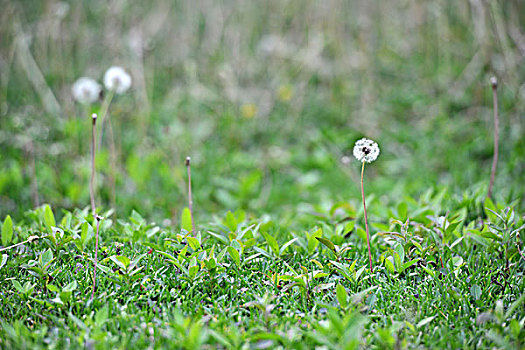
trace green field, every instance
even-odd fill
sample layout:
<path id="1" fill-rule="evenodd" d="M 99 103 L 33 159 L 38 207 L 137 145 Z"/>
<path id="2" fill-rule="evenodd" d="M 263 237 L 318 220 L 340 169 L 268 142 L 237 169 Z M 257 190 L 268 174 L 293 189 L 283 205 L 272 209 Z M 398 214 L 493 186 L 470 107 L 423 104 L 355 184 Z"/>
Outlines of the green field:
<path id="1" fill-rule="evenodd" d="M 0 9 L 0 348 L 20 349 L 53 348 L 220 348 L 231 349 L 478 348 L 521 349 L 525 347 L 525 2 L 518 0 L 298 1 L 71 1 L 3 0 Z M 365 167 L 364 185 L 373 272 L 370 267 L 361 188 L 361 163 L 352 155 L 355 142 L 365 136 L 379 143 L 379 158 Z M 121 79 L 105 81 L 106 71 L 113 66 L 122 67 L 131 78 L 131 88 L 114 92 L 108 83 L 122 84 Z M 92 114 L 97 113 L 94 193 L 97 220 L 90 205 Z M 80 103 L 74 84 L 83 76 L 99 83 L 90 103 Z M 188 208 L 188 177 L 185 158 L 191 156 L 192 212 Z M 497 96 L 498 153 L 495 148 L 494 97 Z M 491 196 L 489 191 L 492 166 L 496 164 Z"/>

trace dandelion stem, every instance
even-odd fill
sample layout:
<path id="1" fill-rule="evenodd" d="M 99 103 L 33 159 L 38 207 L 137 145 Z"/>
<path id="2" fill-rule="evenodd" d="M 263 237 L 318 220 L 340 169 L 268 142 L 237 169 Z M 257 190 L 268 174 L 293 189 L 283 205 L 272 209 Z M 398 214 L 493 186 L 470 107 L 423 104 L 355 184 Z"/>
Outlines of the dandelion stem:
<path id="1" fill-rule="evenodd" d="M 192 187 L 191 189 L 191 159 L 188 155 L 188 157 L 186 157 L 185 164 L 187 168 L 188 182 L 188 207 L 189 207 L 192 226 L 192 231 L 194 234 L 196 233 L 193 212 Z"/>
<path id="2" fill-rule="evenodd" d="M 115 165 L 116 159 L 115 144 L 113 132 L 112 125 L 110 120 L 108 120 L 109 126 L 108 125 L 110 137 L 110 174 L 109 174 L 111 190 L 111 207 L 116 210 L 116 172 Z M 99 140 L 99 147 L 101 147 L 104 130 L 104 124 L 107 119 L 109 119 L 109 107 L 115 94 L 114 90 L 110 90 L 103 102 L 101 109 L 101 130 Z"/>
<path id="3" fill-rule="evenodd" d="M 91 208 L 93 217 L 95 217 L 96 210 L 95 203 L 94 187 L 95 175 L 95 163 L 96 141 L 96 126 L 97 114 L 94 113 L 92 116 L 92 134 L 91 157 L 91 169 L 90 190 Z"/>
<path id="4" fill-rule="evenodd" d="M 494 132 L 494 149 L 490 180 L 488 192 L 488 197 L 493 199 L 492 191 L 495 178 L 497 164 L 498 160 L 499 150 L 499 121 L 498 108 L 497 85 L 497 81 L 496 77 L 492 77 L 491 82 L 493 94 Z"/>
<path id="5" fill-rule="evenodd" d="M 101 121 L 100 126 L 101 124 L 101 131 L 99 139 L 99 145 L 100 147 L 102 141 L 103 135 L 103 129 L 104 123 L 107 118 L 106 118 L 108 113 L 109 107 L 114 96 L 114 91 L 109 91 L 109 92 L 104 100 L 100 111 Z"/>
<path id="6" fill-rule="evenodd" d="M 365 161 L 362 162 L 361 181 L 361 186 L 362 198 L 364 213 L 366 232 L 368 249 L 369 261 L 370 269 L 371 273 L 373 272 L 372 259 L 371 255 L 370 240 L 369 230 L 368 223 L 366 205 L 365 201 L 364 186 L 364 175 Z"/>
<path id="7" fill-rule="evenodd" d="M 96 226 L 96 238 L 95 257 L 94 266 L 93 281 L 92 294 L 91 298 L 93 301 L 95 291 L 96 283 L 96 275 L 98 259 L 98 252 L 99 232 L 100 222 L 103 218 L 99 216 L 96 216 L 97 225 Z"/>

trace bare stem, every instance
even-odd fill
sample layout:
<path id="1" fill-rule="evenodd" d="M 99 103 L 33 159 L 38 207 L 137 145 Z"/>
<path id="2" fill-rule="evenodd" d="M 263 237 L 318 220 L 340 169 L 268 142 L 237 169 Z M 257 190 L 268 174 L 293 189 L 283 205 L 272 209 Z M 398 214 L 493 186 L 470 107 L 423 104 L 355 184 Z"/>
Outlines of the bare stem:
<path id="1" fill-rule="evenodd" d="M 109 92 L 104 100 L 100 111 L 101 121 L 100 126 L 101 124 L 101 132 L 99 138 L 99 146 L 100 148 L 102 142 L 103 134 L 104 129 L 103 129 L 105 121 L 107 118 L 109 107 L 112 100 L 114 96 L 114 91 L 109 91 Z"/>
<path id="2" fill-rule="evenodd" d="M 367 240 L 369 259 L 370 271 L 373 272 L 372 259 L 371 254 L 370 239 L 368 223 L 366 205 L 365 201 L 364 186 L 364 173 L 365 163 L 363 160 L 362 164 L 361 179 L 361 184 L 362 200 L 363 204 L 364 212 L 365 223 Z"/>
<path id="3" fill-rule="evenodd" d="M 191 159 L 188 155 L 188 157 L 186 157 L 185 164 L 187 168 L 188 182 L 188 207 L 189 207 L 192 226 L 192 231 L 194 234 L 196 233 L 193 212 L 192 187 L 191 189 Z"/>
<path id="4" fill-rule="evenodd" d="M 111 121 L 109 121 L 110 144 L 110 171 L 109 178 L 110 176 L 111 194 L 111 207 L 116 210 L 116 170 L 115 168 L 116 156 L 114 140 L 113 131 Z M 109 107 L 115 94 L 115 91 L 109 91 L 104 100 L 101 109 L 101 130 L 98 142 L 101 148 L 104 129 L 104 124 L 109 117 Z"/>
<path id="5" fill-rule="evenodd" d="M 96 141 L 96 126 L 97 114 L 94 113 L 92 116 L 92 134 L 91 157 L 91 168 L 90 191 L 91 204 L 92 214 L 94 218 L 95 216 L 96 211 L 95 202 L 94 188 L 95 174 L 95 163 Z"/>
<path id="6" fill-rule="evenodd" d="M 0 249 L 0 252 L 12 249 L 24 244 L 33 242 L 35 240 L 42 238 L 34 235 L 32 236 L 31 236 L 26 240 L 10 246 L 6 247 Z"/>
<path id="7" fill-rule="evenodd" d="M 96 228 L 96 238 L 95 257 L 94 266 L 93 281 L 92 294 L 91 298 L 93 301 L 95 291 L 96 283 L 96 275 L 98 260 L 98 249 L 99 235 L 99 231 L 100 223 L 103 218 L 99 216 L 96 216 L 97 225 Z"/>
<path id="8" fill-rule="evenodd" d="M 488 193 L 488 197 L 493 198 L 492 193 L 498 159 L 499 151 L 499 123 L 498 108 L 497 87 L 498 83 L 496 77 L 492 77 L 491 82 L 493 94 L 494 126 L 494 150 L 492 166 L 489 186 Z"/>

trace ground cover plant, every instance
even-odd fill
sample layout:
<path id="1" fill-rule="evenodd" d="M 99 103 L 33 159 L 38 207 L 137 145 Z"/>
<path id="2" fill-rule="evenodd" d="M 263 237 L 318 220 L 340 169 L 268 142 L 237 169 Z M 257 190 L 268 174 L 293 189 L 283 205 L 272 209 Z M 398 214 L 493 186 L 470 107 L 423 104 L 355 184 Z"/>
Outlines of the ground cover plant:
<path id="1" fill-rule="evenodd" d="M 374 348 L 481 348 L 522 349 L 525 345 L 525 170 L 524 4 L 519 1 L 498 2 L 441 0 L 389 3 L 369 1 L 327 2 L 272 1 L 262 2 L 158 1 L 146 3 L 88 1 L 70 2 L 46 1 L 2 2 L 0 28 L 0 348 L 302 348 L 335 349 Z"/>

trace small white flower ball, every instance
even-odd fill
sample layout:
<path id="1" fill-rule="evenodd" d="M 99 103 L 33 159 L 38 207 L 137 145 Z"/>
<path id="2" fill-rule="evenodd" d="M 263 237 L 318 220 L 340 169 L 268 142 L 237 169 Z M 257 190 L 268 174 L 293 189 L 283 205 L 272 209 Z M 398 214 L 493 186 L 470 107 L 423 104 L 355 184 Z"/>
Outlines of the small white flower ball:
<path id="1" fill-rule="evenodd" d="M 131 77 L 122 67 L 114 66 L 109 68 L 106 72 L 104 76 L 104 85 L 108 90 L 113 91 L 118 94 L 123 94 L 131 87 L 132 81 Z"/>
<path id="2" fill-rule="evenodd" d="M 376 142 L 366 138 L 362 138 L 355 143 L 353 150 L 353 154 L 356 159 L 361 162 L 365 162 L 370 163 L 376 160 L 380 152 L 380 150 Z"/>
<path id="3" fill-rule="evenodd" d="M 81 77 L 73 84 L 72 88 L 72 92 L 74 99 L 78 102 L 85 104 L 90 104 L 98 100 L 101 90 L 101 86 L 94 80 L 90 78 L 85 77 Z"/>

